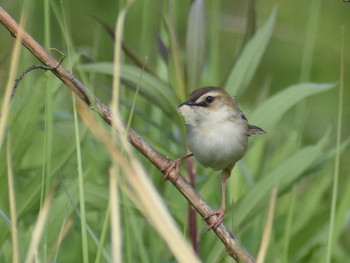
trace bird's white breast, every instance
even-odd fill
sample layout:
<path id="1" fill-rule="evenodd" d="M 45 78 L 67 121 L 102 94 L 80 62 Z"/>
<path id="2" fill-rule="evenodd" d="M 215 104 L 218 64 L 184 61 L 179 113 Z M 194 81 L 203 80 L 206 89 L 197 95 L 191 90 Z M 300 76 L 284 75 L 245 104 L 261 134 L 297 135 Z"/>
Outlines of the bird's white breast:
<path id="1" fill-rule="evenodd" d="M 247 149 L 247 140 L 248 140 L 246 123 L 239 119 L 233 120 L 229 116 L 230 113 L 225 111 L 220 111 L 200 116 L 195 112 L 197 108 L 183 107 L 182 112 L 186 120 L 188 145 L 197 160 L 204 166 L 213 168 L 215 170 L 221 170 L 233 165 L 244 156 Z"/>

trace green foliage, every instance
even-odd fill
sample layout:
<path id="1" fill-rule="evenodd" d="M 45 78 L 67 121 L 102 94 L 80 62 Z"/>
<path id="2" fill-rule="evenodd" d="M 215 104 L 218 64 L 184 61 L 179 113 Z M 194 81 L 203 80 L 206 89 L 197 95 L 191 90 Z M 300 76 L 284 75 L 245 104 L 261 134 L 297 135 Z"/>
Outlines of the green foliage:
<path id="1" fill-rule="evenodd" d="M 255 258 L 258 253 L 267 217 L 268 199 L 273 188 L 278 187 L 277 203 L 266 262 L 325 262 L 327 245 L 331 243 L 330 252 L 331 262 L 346 262 L 350 256 L 349 223 L 347 219 L 350 204 L 349 163 L 349 127 L 345 125 L 336 127 L 338 96 L 337 84 L 328 84 L 339 81 L 339 25 L 348 18 L 347 3 L 323 3 L 318 12 L 310 11 L 311 7 L 302 0 L 279 4 L 277 11 L 272 0 L 250 6 L 244 1 L 160 1 L 144 0 L 133 2 L 126 15 L 123 43 L 137 58 L 139 63 L 125 51 L 121 68 L 121 112 L 124 119 L 128 119 L 138 89 L 131 126 L 160 152 L 173 160 L 185 152 L 184 124 L 177 111 L 177 107 L 191 91 L 201 85 L 221 85 L 234 96 L 252 124 L 257 124 L 266 130 L 267 134 L 251 138 L 247 155 L 237 166 L 227 184 L 227 195 L 231 201 L 225 220 L 240 241 Z M 14 180 L 20 259 L 24 262 L 31 240 L 31 235 L 44 200 L 52 192 L 53 198 L 38 254 L 39 262 L 112 262 L 109 201 L 109 169 L 112 162 L 109 153 L 79 118 L 75 121 L 71 94 L 53 74 L 38 71 L 25 75 L 11 104 L 6 136 L 0 152 L 0 262 L 11 262 L 13 250 L 12 244 L 7 169 L 7 140 L 9 140 Z M 40 5 L 32 5 L 27 12 L 26 30 L 39 41 L 58 49 L 70 57 L 62 63 L 81 79 L 88 89 L 102 99 L 106 104 L 110 104 L 113 68 L 113 40 L 93 16 L 107 24 L 113 32 L 118 13 L 127 1 L 117 1 L 104 5 L 91 1 L 65 1 L 61 4 L 49 1 L 43 11 Z M 160 235 L 154 229 L 124 188 L 120 190 L 123 252 L 123 262 L 175 262 L 174 256 Z M 188 230 L 186 201 L 170 183 L 161 183 L 162 174 L 140 155 L 136 154 L 185 236 Z M 211 170 L 197 165 L 197 190 L 215 210 L 220 203 L 219 176 Z M 203 262 L 232 262 L 217 236 L 210 232 L 199 236 L 199 255 Z M 6 31 L 1 29 L 0 78 L 6 80 L 13 43 Z M 23 6 L 21 0 L 0 5 L 17 19 Z M 38 62 L 23 48 L 19 66 L 20 71 Z M 339 188 L 332 188 L 335 156 L 339 157 L 337 177 Z M 304 35 L 310 12 L 312 24 L 307 30 L 317 41 L 312 41 Z M 335 12 L 337 16 L 320 19 L 322 12 Z M 349 108 L 344 104 L 343 119 L 348 119 Z M 207 226 L 198 218 L 199 232 Z M 55 250 L 55 245 L 61 234 L 64 238 Z M 343 54 L 347 68 L 350 54 Z M 4 86 L 4 80 L 0 85 L 1 102 Z M 48 49 L 54 56 L 61 57 L 56 51 Z M 350 37 L 345 33 L 344 43 L 348 43 Z M 298 83 L 300 79 L 307 79 L 310 83 Z M 349 101 L 348 95 L 345 91 L 343 101 Z M 331 222 L 333 240 L 329 240 Z M 330 201 L 333 196 L 338 198 L 338 203 Z M 335 147 L 337 129 L 339 145 Z M 248 28 L 238 27 L 246 22 Z M 256 14 L 258 23 L 253 23 Z"/>
<path id="2" fill-rule="evenodd" d="M 244 91 L 248 86 L 252 79 L 256 71 L 260 61 L 266 49 L 268 43 L 271 38 L 275 22 L 275 15 L 276 11 L 274 10 L 270 16 L 270 17 L 260 29 L 256 33 L 252 38 L 247 44 L 241 54 L 230 74 L 226 83 L 224 87 L 230 94 L 238 95 Z"/>
<path id="3" fill-rule="evenodd" d="M 300 83 L 287 88 L 276 94 L 267 100 L 261 105 L 257 108 L 251 116 L 251 120 L 254 124 L 258 122 L 264 125 L 265 129 L 270 130 L 276 125 L 287 111 L 293 106 L 302 100 L 309 96 L 319 93 L 327 91 L 332 88 L 336 86 L 335 84 L 322 84 L 304 83 Z"/>
<path id="4" fill-rule="evenodd" d="M 188 90 L 192 91 L 198 87 L 200 83 L 201 76 L 204 59 L 205 49 L 205 11 L 204 0 L 198 0 L 194 1 L 189 14 L 188 19 L 186 37 L 186 50 L 187 72 L 186 70 L 188 80 L 187 84 Z"/>

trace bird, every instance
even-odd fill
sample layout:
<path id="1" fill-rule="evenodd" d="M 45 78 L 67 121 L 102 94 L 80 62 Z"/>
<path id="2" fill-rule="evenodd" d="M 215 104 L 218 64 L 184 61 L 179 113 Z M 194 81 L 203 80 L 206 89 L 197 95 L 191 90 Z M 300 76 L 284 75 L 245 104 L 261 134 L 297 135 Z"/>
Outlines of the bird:
<path id="1" fill-rule="evenodd" d="M 263 129 L 257 126 L 249 124 L 247 119 L 243 113 L 238 107 L 235 99 L 228 94 L 223 88 L 209 86 L 194 90 L 189 96 L 188 100 L 178 106 L 178 112 L 183 116 L 185 123 L 187 135 L 187 141 L 188 147 L 191 153 L 181 157 L 171 162 L 164 170 L 164 180 L 168 179 L 168 176 L 172 169 L 178 170 L 181 162 L 189 157 L 194 156 L 197 161 L 204 166 L 217 171 L 222 171 L 221 176 L 221 186 L 222 192 L 221 205 L 219 209 L 208 214 L 203 219 L 207 219 L 215 215 L 216 217 L 206 230 L 216 229 L 221 223 L 224 217 L 226 206 L 226 181 L 230 176 L 235 165 L 246 153 L 248 146 L 248 137 L 252 135 L 266 133 Z"/>

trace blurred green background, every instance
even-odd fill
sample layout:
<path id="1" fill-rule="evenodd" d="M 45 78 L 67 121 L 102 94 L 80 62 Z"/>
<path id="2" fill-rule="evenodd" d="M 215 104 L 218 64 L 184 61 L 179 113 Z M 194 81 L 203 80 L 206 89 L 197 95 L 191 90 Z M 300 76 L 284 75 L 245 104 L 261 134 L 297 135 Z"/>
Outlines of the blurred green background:
<path id="1" fill-rule="evenodd" d="M 196 10 L 192 1 L 135 0 L 127 11 L 123 42 L 142 63 L 141 68 L 124 52 L 122 70 L 121 111 L 124 119 L 128 120 L 135 95 L 135 89 L 139 87 L 131 126 L 160 152 L 173 160 L 185 153 L 184 124 L 174 110 L 194 88 L 211 85 L 231 88 L 228 81 L 232 69 L 240 69 L 241 75 L 248 76 L 233 94 L 249 120 L 268 131 L 266 135 L 252 138 L 251 149 L 235 169 L 228 183 L 229 211 L 224 220 L 253 256 L 257 256 L 266 219 L 270 190 L 278 184 L 278 195 L 272 232 L 265 262 L 346 262 L 350 255 L 350 184 L 349 141 L 350 93 L 348 88 L 350 60 L 349 46 L 350 40 L 350 4 L 340 0 L 334 1 L 311 0 L 277 1 L 211 0 L 195 2 L 200 6 Z M 25 258 L 32 229 L 43 198 L 53 186 L 57 190 L 39 257 L 42 262 L 50 259 L 54 262 L 83 262 L 82 258 L 77 170 L 73 109 L 70 92 L 50 73 L 36 71 L 25 76 L 12 103 L 6 136 L 10 136 L 17 204 L 21 259 Z M 26 14 L 26 30 L 59 60 L 62 56 L 57 50 L 68 56 L 62 64 L 79 77 L 91 92 L 108 104 L 111 96 L 114 41 L 104 26 L 114 29 L 118 14 L 126 2 L 116 0 L 52 1 L 18 0 L 8 1 L 0 0 L 0 5 L 18 21 L 23 10 Z M 111 161 L 105 149 L 79 120 L 80 128 L 87 222 L 89 226 L 88 253 L 91 262 L 110 262 L 109 236 L 103 246 L 103 255 L 101 259 L 96 256 L 108 200 L 108 169 Z M 173 256 L 159 236 L 140 214 L 129 199 L 122 193 L 124 262 L 174 262 Z M 5 139 L 0 154 L 0 262 L 11 262 L 11 251 Z M 162 175 L 143 158 L 138 156 L 183 232 L 187 236 L 187 203 L 170 183 L 161 183 Z M 231 262 L 223 246 L 213 233 L 202 234 L 206 224 L 198 218 L 199 236 L 199 254 L 203 262 Z M 220 204 L 219 175 L 197 164 L 197 189 L 215 210 Z M 0 26 L 0 98 L 2 99 L 7 80 L 14 41 L 5 28 Z M 342 69 L 344 82 L 341 149 L 336 150 L 340 77 Z M 63 224 L 70 219 L 75 223 L 52 260 L 49 252 Z M 39 62 L 23 47 L 17 75 L 29 66 Z M 336 207 L 332 201 L 336 153 L 340 155 Z M 254 39 L 254 54 L 248 47 L 264 24 L 271 32 L 262 32 L 263 41 Z M 196 24 L 196 13 L 190 13 L 191 7 L 193 12 L 203 12 L 203 22 Z M 335 210 L 334 221 L 330 220 L 332 206 Z"/>

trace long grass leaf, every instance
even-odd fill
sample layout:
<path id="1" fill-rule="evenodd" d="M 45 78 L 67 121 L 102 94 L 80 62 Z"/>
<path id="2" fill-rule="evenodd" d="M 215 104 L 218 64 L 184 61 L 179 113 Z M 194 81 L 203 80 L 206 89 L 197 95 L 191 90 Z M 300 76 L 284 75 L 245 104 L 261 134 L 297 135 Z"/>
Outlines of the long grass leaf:
<path id="1" fill-rule="evenodd" d="M 175 90 L 176 97 L 181 101 L 185 100 L 187 95 L 187 91 L 185 81 L 184 66 L 182 60 L 182 55 L 181 51 L 175 30 L 172 4 L 173 6 L 174 2 L 170 1 L 168 3 L 168 19 L 164 19 L 165 28 L 168 34 L 169 40 L 169 69 L 170 67 L 169 74 L 171 83 Z"/>
<path id="2" fill-rule="evenodd" d="M 260 106 L 251 114 L 249 118 L 251 122 L 259 125 L 261 124 L 267 131 L 273 128 L 275 125 L 290 108 L 299 102 L 303 99 L 309 96 L 327 91 L 336 86 L 336 84 L 327 84 L 305 83 L 293 85 L 283 90 L 270 98 L 266 101 Z"/>
<path id="3" fill-rule="evenodd" d="M 81 231 L 82 247 L 83 257 L 83 261 L 84 263 L 88 263 L 89 261 L 88 246 L 87 233 L 86 228 L 87 230 L 86 217 L 85 201 L 84 182 L 83 173 L 82 158 L 81 153 L 80 138 L 78 120 L 78 119 L 75 107 L 74 110 L 74 126 L 75 134 L 76 150 L 78 170 L 79 190 L 80 213 Z M 75 105 L 76 101 L 75 97 L 73 97 L 73 104 Z"/>
<path id="4" fill-rule="evenodd" d="M 276 204 L 278 186 L 274 186 L 271 192 L 267 219 L 266 221 L 263 235 L 256 262 L 258 263 L 262 263 L 265 261 L 265 257 L 267 252 L 268 246 L 270 239 L 271 233 L 273 226 L 274 215 Z"/>
<path id="5" fill-rule="evenodd" d="M 25 263 L 28 263 L 35 262 L 34 258 L 38 252 L 38 248 L 40 243 L 41 237 L 43 233 L 45 225 L 49 212 L 49 211 L 51 204 L 52 197 L 53 196 L 49 195 L 48 196 L 45 200 L 43 205 L 40 210 L 38 217 L 33 230 L 31 239 L 26 258 Z"/>
<path id="6" fill-rule="evenodd" d="M 8 137 L 7 140 L 7 160 L 8 178 L 9 200 L 10 214 L 11 222 L 11 226 L 12 248 L 12 263 L 16 263 L 20 262 L 20 258 L 18 238 L 17 220 L 16 207 L 16 201 L 14 183 L 14 179 L 13 172 L 11 151 L 10 142 L 10 137 Z"/>
<path id="7" fill-rule="evenodd" d="M 102 255 L 104 246 L 106 242 L 106 239 L 110 224 L 109 225 L 110 219 L 110 205 L 108 205 L 105 211 L 105 217 L 102 225 L 102 229 L 98 245 L 98 249 L 96 254 L 95 263 L 99 263 L 103 262 L 102 259 Z"/>
<path id="8" fill-rule="evenodd" d="M 53 83 L 56 79 L 49 78 L 45 75 L 43 79 L 44 84 L 45 88 L 45 126 L 44 145 L 43 150 L 44 154 L 42 170 L 41 192 L 40 197 L 40 206 L 42 206 L 46 195 L 48 194 L 48 190 L 50 186 L 50 175 L 52 167 L 53 131 L 53 125 L 54 121 L 53 112 L 53 102 L 54 94 Z M 46 47 L 51 47 L 51 36 L 50 31 L 51 19 L 51 13 L 49 7 L 49 0 L 44 0 L 44 38 L 45 36 L 44 42 Z"/>
<path id="9" fill-rule="evenodd" d="M 256 30 L 257 25 L 256 24 L 257 17 L 256 12 L 256 1 L 254 0 L 248 0 L 247 7 L 247 12 L 245 20 L 245 26 L 246 28 L 244 33 L 243 44 L 244 45 L 249 41 L 254 34 Z"/>
<path id="10" fill-rule="evenodd" d="M 133 84 L 136 89 L 138 85 L 141 96 L 142 95 L 151 102 L 159 107 L 167 113 L 173 115 L 178 115 L 176 109 L 180 101 L 175 98 L 173 94 L 168 85 L 165 84 L 161 81 L 155 77 L 146 72 L 142 72 L 142 69 L 134 66 L 124 64 L 121 69 L 121 76 L 122 80 Z M 95 63 L 82 65 L 80 69 L 84 71 L 91 72 L 113 75 L 113 64 L 109 62 L 101 62 L 99 63 Z M 139 77 L 142 76 L 142 79 Z"/>
<path id="11" fill-rule="evenodd" d="M 300 78 L 300 82 L 306 82 L 310 81 L 310 78 L 314 53 L 315 46 L 318 30 L 317 32 L 318 25 L 320 22 L 319 18 L 320 14 L 321 0 L 312 0 L 310 4 L 308 17 L 307 28 L 305 35 L 305 39 L 302 58 Z"/>
<path id="12" fill-rule="evenodd" d="M 296 186 L 294 185 L 289 195 L 289 200 L 287 212 L 287 219 L 286 219 L 284 235 L 282 244 L 281 263 L 287 263 L 288 261 L 289 244 L 291 239 L 291 231 L 293 220 L 294 209 L 295 205 L 296 193 Z"/>
<path id="13" fill-rule="evenodd" d="M 187 73 L 188 89 L 191 91 L 199 86 L 202 69 L 205 53 L 205 4 L 203 0 L 195 0 L 192 4 L 188 19 L 187 26 L 186 42 L 187 64 Z"/>
<path id="14" fill-rule="evenodd" d="M 330 219 L 329 226 L 329 230 L 325 262 L 330 263 L 331 261 L 332 250 L 334 246 L 335 241 L 334 237 L 335 221 L 337 203 L 338 187 L 339 175 L 340 161 L 341 147 L 342 123 L 343 101 L 344 79 L 344 26 L 342 26 L 341 31 L 342 35 L 341 47 L 340 75 L 339 95 L 338 104 L 338 115 L 337 128 L 336 145 L 335 166 L 333 178 L 332 196 L 331 207 Z"/>
<path id="15" fill-rule="evenodd" d="M 111 247 L 112 245 L 112 254 L 113 262 L 118 263 L 122 263 L 122 256 L 121 233 L 120 210 L 120 205 L 118 189 L 119 187 L 116 173 L 118 173 L 114 167 L 110 169 L 109 173 L 110 179 L 110 209 L 110 217 L 112 242 Z"/>
<path id="16" fill-rule="evenodd" d="M 83 175 L 82 158 L 81 154 L 80 137 L 80 132 L 78 124 L 78 119 L 77 114 L 75 106 L 73 111 L 74 121 L 75 142 L 76 148 L 77 166 L 78 176 L 79 196 L 80 218 L 81 234 L 82 254 L 84 263 L 89 263 L 89 254 L 87 234 L 87 227 L 86 216 L 85 201 L 84 184 Z M 69 29 L 67 23 L 67 15 L 64 7 L 64 3 L 61 1 L 63 24 L 63 32 L 65 36 L 66 43 L 68 54 L 69 70 L 72 71 L 73 59 L 74 58 L 73 53 L 73 45 L 72 40 L 69 33 Z M 76 103 L 76 99 L 73 95 L 73 107 Z M 49 89 L 48 92 L 52 92 Z M 49 180 L 46 181 L 49 183 Z M 53 124 L 51 123 L 49 126 Z"/>
<path id="17" fill-rule="evenodd" d="M 239 201 L 235 210 L 235 223 L 238 225 L 244 222 L 249 214 L 268 193 L 272 188 L 278 184 L 281 191 L 283 190 L 301 175 L 318 157 L 322 155 L 324 146 L 328 140 L 328 132 L 316 145 L 305 147 L 287 159 L 271 171 L 252 187 L 248 193 Z"/>
<path id="18" fill-rule="evenodd" d="M 269 18 L 259 29 L 256 33 L 247 44 L 234 67 L 230 73 L 224 87 L 229 94 L 236 96 L 242 93 L 247 87 L 251 81 L 254 75 L 268 44 L 273 32 L 275 21 L 276 10 L 274 9 L 271 14 Z"/>
<path id="19" fill-rule="evenodd" d="M 63 220 L 62 226 L 57 239 L 50 251 L 47 261 L 48 262 L 57 262 L 57 258 L 59 249 L 61 245 L 61 244 L 65 238 L 69 233 L 70 232 L 73 225 L 73 220 L 67 220 L 69 221 Z"/>
<path id="20" fill-rule="evenodd" d="M 1 111 L 0 120 L 0 150 L 1 150 L 3 143 L 3 142 L 5 135 L 5 131 L 9 110 L 9 104 L 11 100 L 11 96 L 13 81 L 15 75 L 17 70 L 20 53 L 20 42 L 21 41 L 17 41 L 14 46 L 12 51 L 10 68 L 9 75 L 4 95 L 3 100 Z M 23 31 L 22 27 L 24 23 L 25 18 L 25 14 L 23 13 L 22 12 L 20 24 L 21 26 L 17 37 L 19 40 L 21 39 L 23 35 Z"/>
<path id="21" fill-rule="evenodd" d="M 207 47 L 208 57 L 207 63 L 210 65 L 210 71 L 207 73 L 210 73 L 209 81 L 213 83 L 219 83 L 219 79 L 221 79 L 222 71 L 221 59 L 220 57 L 221 51 L 220 46 L 221 42 L 220 35 L 221 34 L 220 27 L 220 17 L 221 19 L 220 9 L 222 4 L 221 1 L 211 1 L 210 6 L 208 6 L 208 11 L 210 12 L 211 22 L 207 24 L 207 31 L 210 36 L 208 39 L 209 43 Z M 206 79 L 203 75 L 203 79 L 206 80 Z"/>

